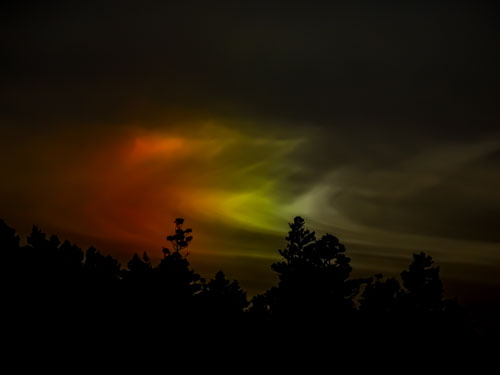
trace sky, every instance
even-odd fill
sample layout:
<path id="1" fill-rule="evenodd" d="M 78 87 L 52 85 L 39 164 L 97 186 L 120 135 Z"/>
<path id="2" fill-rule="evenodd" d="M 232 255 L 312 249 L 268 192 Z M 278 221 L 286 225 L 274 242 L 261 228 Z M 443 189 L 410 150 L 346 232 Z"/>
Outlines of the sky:
<path id="1" fill-rule="evenodd" d="M 221 268 L 252 294 L 265 290 L 277 282 L 269 265 L 279 258 L 278 249 L 284 247 L 289 222 L 299 214 L 318 235 L 329 232 L 345 243 L 356 275 L 396 275 L 410 263 L 412 252 L 427 251 L 440 267 L 448 292 L 473 304 L 488 296 L 500 302 L 500 231 L 497 226 L 500 215 L 500 90 L 499 5 L 494 1 L 364 2 L 308 2 L 104 1 L 5 1 L 0 12 L 0 161 L 2 180 L 0 187 L 0 217 L 21 234 L 28 234 L 33 224 L 85 247 L 92 245 L 126 263 L 133 253 L 146 251 L 154 261 L 159 259 L 176 217 L 183 217 L 194 232 L 188 255 L 195 270 L 207 276 Z"/>

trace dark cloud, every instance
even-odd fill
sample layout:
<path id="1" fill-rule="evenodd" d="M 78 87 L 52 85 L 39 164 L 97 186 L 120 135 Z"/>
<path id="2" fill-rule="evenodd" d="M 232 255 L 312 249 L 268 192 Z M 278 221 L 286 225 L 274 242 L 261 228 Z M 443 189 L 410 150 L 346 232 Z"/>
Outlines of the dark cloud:
<path id="1" fill-rule="evenodd" d="M 395 132 L 395 139 L 410 128 L 445 137 L 455 134 L 470 133 L 470 121 L 474 122 L 475 131 L 493 129 L 498 120 L 497 98 L 499 53 L 497 47 L 499 40 L 496 4 L 485 2 L 469 2 L 461 4 L 369 5 L 332 6 L 320 3 L 282 6 L 263 4 L 220 6 L 194 2 L 176 3 L 146 2 L 140 6 L 131 2 L 81 3 L 50 3 L 45 6 L 21 7 L 3 16 L 8 20 L 3 26 L 4 100 L 4 115 L 15 120 L 82 123 L 87 125 L 97 118 L 107 122 L 119 122 L 132 117 L 152 120 L 159 115 L 172 112 L 229 115 L 313 123 L 326 127 L 349 126 L 364 130 L 375 126 L 380 132 L 389 129 Z"/>
<path id="2" fill-rule="evenodd" d="M 500 216 L 500 201 L 496 193 L 500 187 L 500 181 L 497 176 L 499 138 L 484 144 L 442 145 L 433 150 L 423 151 L 415 157 L 387 165 L 383 168 L 374 168 L 368 172 L 352 170 L 339 181 L 343 189 L 336 195 L 331 197 L 331 203 L 352 219 L 369 226 L 403 232 L 437 236 L 444 236 L 477 241 L 500 241 L 495 218 Z"/>

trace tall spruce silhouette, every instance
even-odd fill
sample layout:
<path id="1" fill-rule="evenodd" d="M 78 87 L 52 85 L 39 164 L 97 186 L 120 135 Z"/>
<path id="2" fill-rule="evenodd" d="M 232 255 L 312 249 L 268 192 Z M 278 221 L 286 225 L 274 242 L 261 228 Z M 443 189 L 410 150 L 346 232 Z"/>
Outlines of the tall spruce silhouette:
<path id="1" fill-rule="evenodd" d="M 324 324 L 325 319 L 331 319 L 335 317 L 348 317 L 354 312 L 354 299 L 363 280 L 359 279 L 349 279 L 351 271 L 350 258 L 345 255 L 345 247 L 335 236 L 328 234 L 323 235 L 320 239 L 316 239 L 315 233 L 305 228 L 305 221 L 300 217 L 295 217 L 294 221 L 289 224 L 290 230 L 286 238 L 287 244 L 285 248 L 278 251 L 284 260 L 272 264 L 272 269 L 278 274 L 279 280 L 278 286 L 272 288 L 264 294 L 253 299 L 251 311 L 261 314 L 269 314 L 273 320 L 291 320 L 298 324 Z"/>

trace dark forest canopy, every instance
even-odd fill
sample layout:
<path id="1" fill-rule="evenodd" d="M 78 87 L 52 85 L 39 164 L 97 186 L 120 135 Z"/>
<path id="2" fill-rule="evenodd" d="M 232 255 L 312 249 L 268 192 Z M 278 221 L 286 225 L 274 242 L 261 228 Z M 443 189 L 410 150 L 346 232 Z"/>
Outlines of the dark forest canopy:
<path id="1" fill-rule="evenodd" d="M 61 242 L 57 236 L 48 236 L 35 226 L 28 237 L 26 245 L 21 245 L 19 236 L 4 221 L 0 221 L 0 242 L 3 283 L 8 305 L 16 319 L 25 319 L 28 313 L 54 325 L 79 324 L 83 321 L 94 327 L 119 322 L 127 325 L 136 321 L 130 334 L 143 334 L 151 329 L 146 322 L 164 322 L 178 319 L 194 322 L 199 327 L 218 329 L 237 327 L 244 330 L 234 332 L 271 332 L 282 327 L 293 327 L 293 331 L 306 335 L 327 331 L 346 337 L 351 335 L 399 339 L 422 337 L 434 337 L 442 339 L 465 340 L 480 336 L 455 299 L 444 299 L 439 267 L 435 266 L 431 257 L 422 252 L 414 254 L 408 269 L 401 271 L 401 280 L 386 279 L 380 274 L 364 279 L 354 279 L 350 277 L 352 270 L 345 246 L 335 236 L 327 234 L 317 239 L 315 233 L 305 228 L 303 219 L 297 216 L 290 225 L 285 247 L 279 252 L 283 259 L 271 266 L 279 277 L 279 284 L 249 301 L 237 281 L 229 281 L 221 270 L 208 281 L 191 269 L 185 250 L 192 238 L 190 228 L 183 229 L 184 219 L 175 219 L 175 233 L 166 237 L 172 246 L 163 249 L 163 259 L 154 266 L 145 252 L 142 256 L 135 254 L 124 269 L 115 259 L 91 247 L 86 252 L 68 241 Z"/>

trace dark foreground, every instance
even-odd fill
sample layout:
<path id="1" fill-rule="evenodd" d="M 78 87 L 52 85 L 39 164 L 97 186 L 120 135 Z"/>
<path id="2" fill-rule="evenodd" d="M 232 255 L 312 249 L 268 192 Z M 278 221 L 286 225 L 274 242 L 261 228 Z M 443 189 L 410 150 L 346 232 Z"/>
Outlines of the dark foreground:
<path id="1" fill-rule="evenodd" d="M 204 280 L 190 268 L 188 260 L 182 251 L 189 245 L 191 229 L 182 229 L 183 219 L 177 219 L 175 233 L 167 238 L 171 243 L 171 249 L 164 249 L 164 258 L 154 267 L 145 253 L 142 257 L 135 254 L 124 270 L 117 261 L 91 247 L 85 253 L 77 246 L 67 241 L 61 242 L 56 236 L 48 237 L 35 226 L 24 247 L 15 232 L 0 220 L 0 241 L 3 294 L 4 325 L 14 341 L 24 343 L 49 337 L 57 337 L 59 342 L 90 341 L 96 345 L 130 342 L 144 346 L 155 340 L 198 348 L 201 340 L 206 343 L 222 340 L 228 344 L 226 350 L 237 344 L 256 343 L 263 352 L 278 347 L 312 349 L 321 343 L 321 347 L 353 343 L 370 346 L 386 345 L 387 350 L 396 350 L 404 343 L 424 342 L 428 345 L 482 345 L 488 337 L 477 329 L 468 315 L 455 300 L 445 299 L 439 273 L 430 256 L 423 253 L 415 254 L 409 268 L 401 273 L 401 280 L 385 279 L 380 275 L 365 279 L 350 279 L 350 260 L 345 254 L 345 248 L 336 237 L 328 234 L 319 239 L 304 227 L 304 221 L 298 217 L 291 223 L 286 247 L 280 251 L 283 260 L 271 266 L 279 276 L 279 284 L 249 301 L 237 281 L 228 281 L 221 271 L 210 280 Z"/>

